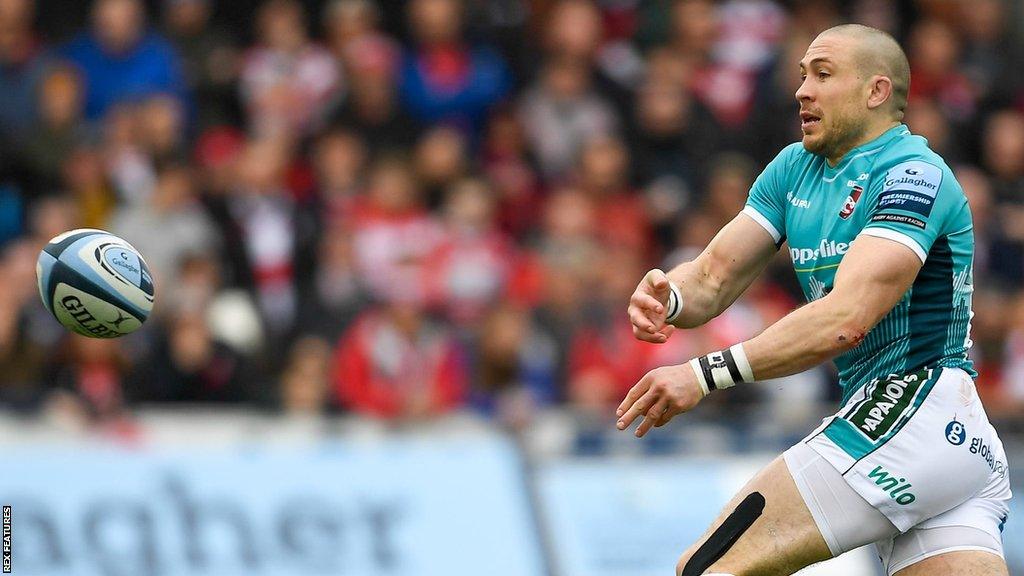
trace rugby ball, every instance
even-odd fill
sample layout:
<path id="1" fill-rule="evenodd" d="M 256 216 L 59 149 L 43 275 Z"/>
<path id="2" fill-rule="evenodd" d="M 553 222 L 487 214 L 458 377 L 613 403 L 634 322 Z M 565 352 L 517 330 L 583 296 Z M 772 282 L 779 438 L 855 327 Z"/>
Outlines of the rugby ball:
<path id="1" fill-rule="evenodd" d="M 141 255 L 126 241 L 105 231 L 93 229 L 77 229 L 56 236 L 41 250 L 36 267 L 38 287 L 44 305 L 63 326 L 83 336 L 98 338 L 115 338 L 135 331 L 144 323 L 152 309 L 154 298 L 154 286 L 150 272 Z"/>

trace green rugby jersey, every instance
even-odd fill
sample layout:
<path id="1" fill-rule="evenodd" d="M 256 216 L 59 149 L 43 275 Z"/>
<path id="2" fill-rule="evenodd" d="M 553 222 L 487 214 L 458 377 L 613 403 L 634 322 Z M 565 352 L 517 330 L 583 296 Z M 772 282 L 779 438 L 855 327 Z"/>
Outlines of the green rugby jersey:
<path id="1" fill-rule="evenodd" d="M 848 152 L 836 167 L 830 167 L 822 156 L 807 152 L 799 141 L 785 148 L 763 171 L 752 186 L 744 212 L 766 229 L 779 244 L 786 239 L 797 276 L 808 302 L 825 296 L 832 288 L 836 270 L 856 236 L 863 234 L 891 239 L 910 247 L 924 263 L 911 288 L 857 347 L 836 358 L 844 401 L 873 378 L 912 372 L 925 367 L 957 367 L 977 376 L 968 357 L 974 241 L 971 214 L 965 195 L 945 162 L 927 147 L 927 141 L 901 125 Z"/>

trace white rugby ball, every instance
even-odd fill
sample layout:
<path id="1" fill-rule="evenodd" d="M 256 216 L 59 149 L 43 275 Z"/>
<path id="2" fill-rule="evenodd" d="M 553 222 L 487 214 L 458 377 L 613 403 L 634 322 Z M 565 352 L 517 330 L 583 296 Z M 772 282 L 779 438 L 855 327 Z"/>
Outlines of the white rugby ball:
<path id="1" fill-rule="evenodd" d="M 154 287 L 151 274 L 141 255 L 126 241 L 105 231 L 93 229 L 77 229 L 59 235 L 52 239 L 40 253 L 36 269 L 39 292 L 45 306 L 63 326 L 76 333 L 93 338 L 114 338 L 133 332 L 144 323 L 152 309 L 154 298 Z"/>

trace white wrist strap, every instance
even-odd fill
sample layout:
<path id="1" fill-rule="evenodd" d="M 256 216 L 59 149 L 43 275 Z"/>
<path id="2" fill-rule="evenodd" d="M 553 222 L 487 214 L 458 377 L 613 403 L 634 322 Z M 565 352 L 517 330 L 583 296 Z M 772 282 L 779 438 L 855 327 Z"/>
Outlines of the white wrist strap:
<path id="1" fill-rule="evenodd" d="M 737 344 L 727 349 L 693 359 L 689 362 L 705 395 L 713 390 L 729 388 L 738 383 L 754 381 L 752 369 L 741 344 Z"/>
<path id="2" fill-rule="evenodd" d="M 669 281 L 669 286 L 670 290 L 667 307 L 665 323 L 670 324 L 678 318 L 683 308 L 683 302 L 680 289 L 678 287 L 674 282 Z"/>

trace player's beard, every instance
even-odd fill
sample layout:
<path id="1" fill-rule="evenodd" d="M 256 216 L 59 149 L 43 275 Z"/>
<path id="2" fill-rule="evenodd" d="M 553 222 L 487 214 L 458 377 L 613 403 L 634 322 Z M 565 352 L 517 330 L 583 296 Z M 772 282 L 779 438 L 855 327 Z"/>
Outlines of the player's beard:
<path id="1" fill-rule="evenodd" d="M 866 132 L 868 122 L 867 118 L 860 117 L 850 114 L 846 114 L 837 111 L 831 115 L 830 129 L 816 142 L 812 143 L 807 151 L 821 155 L 828 159 L 838 159 L 854 147 L 855 143 L 863 137 Z"/>

